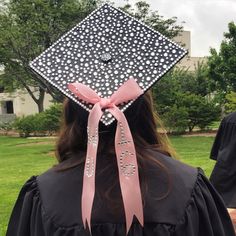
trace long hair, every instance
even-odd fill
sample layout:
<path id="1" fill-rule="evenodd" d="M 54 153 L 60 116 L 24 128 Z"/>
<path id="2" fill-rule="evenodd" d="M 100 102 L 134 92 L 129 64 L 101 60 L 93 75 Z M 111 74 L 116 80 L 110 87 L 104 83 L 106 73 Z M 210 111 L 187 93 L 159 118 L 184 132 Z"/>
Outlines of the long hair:
<path id="1" fill-rule="evenodd" d="M 150 90 L 137 99 L 124 113 L 127 119 L 134 141 L 139 168 L 142 195 L 144 195 L 147 190 L 147 186 L 145 184 L 145 163 L 150 162 L 158 166 L 166 172 L 168 178 L 168 171 L 166 167 L 150 154 L 150 149 L 155 150 L 169 156 L 175 156 L 175 152 L 170 145 L 167 136 L 163 131 L 161 134 L 156 130 L 163 129 L 163 127 L 160 120 L 154 111 L 152 96 Z M 64 165 L 58 165 L 57 170 L 62 171 L 84 163 L 86 154 L 87 144 L 87 130 L 88 112 L 86 111 L 70 99 L 66 99 L 64 102 L 64 109 L 63 122 L 56 149 L 56 155 L 59 163 L 67 163 Z M 110 165 L 104 166 L 102 172 L 110 171 L 114 170 L 116 163 L 114 142 L 116 127 L 116 121 L 110 125 L 106 126 L 100 122 L 99 127 L 99 142 L 97 155 L 105 156 L 113 160 Z M 110 183 L 110 187 L 105 194 L 112 202 L 113 200 L 109 196 L 114 188 L 118 183 L 118 176 L 114 178 L 109 178 Z M 167 195 L 169 190 L 167 190 L 163 197 Z M 73 161 L 65 161 L 69 159 L 73 159 Z M 112 207 L 115 204 L 114 201 Z"/>

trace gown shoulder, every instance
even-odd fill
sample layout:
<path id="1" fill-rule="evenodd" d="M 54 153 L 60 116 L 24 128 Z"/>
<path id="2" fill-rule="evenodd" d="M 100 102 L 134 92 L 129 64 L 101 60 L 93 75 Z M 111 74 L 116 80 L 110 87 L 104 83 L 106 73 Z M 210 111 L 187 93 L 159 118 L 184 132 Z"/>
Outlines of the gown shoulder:
<path id="1" fill-rule="evenodd" d="M 161 154 L 155 154 L 155 159 L 159 162 L 160 166 L 148 166 L 148 170 L 146 174 L 146 182 L 148 191 L 145 195 L 144 214 L 145 223 L 143 229 L 135 220 L 129 232 L 128 236 L 206 236 L 231 236 L 235 235 L 232 224 L 224 204 L 222 200 L 204 175 L 202 171 L 188 166 Z M 23 186 L 12 213 L 8 227 L 7 236 L 24 236 L 28 235 L 37 236 L 78 236 L 89 235 L 87 230 L 84 230 L 81 219 L 80 199 L 82 187 L 82 174 L 83 166 L 79 166 L 66 171 L 59 172 L 52 169 L 37 177 L 33 176 Z M 99 236 L 105 235 L 110 236 L 121 236 L 125 235 L 125 230 L 124 214 L 117 218 L 112 218 L 112 213 L 101 198 L 95 195 L 95 199 L 92 218 L 92 236 Z M 102 174 L 98 178 L 98 186 L 100 181 L 104 183 L 106 180 Z"/>
<path id="2" fill-rule="evenodd" d="M 217 161 L 216 162 L 210 177 L 210 181 L 222 197 L 227 207 L 232 208 L 236 208 L 236 184 L 235 186 L 236 178 L 236 160 L 235 156 L 236 150 L 236 112 L 230 114 L 223 119 L 221 123 L 213 144 L 211 152 L 211 158 Z"/>
<path id="3" fill-rule="evenodd" d="M 211 151 L 210 156 L 210 158 L 217 161 L 225 157 L 227 158 L 232 156 L 236 149 L 236 112 L 230 114 L 223 118 L 221 122 L 214 141 Z"/>

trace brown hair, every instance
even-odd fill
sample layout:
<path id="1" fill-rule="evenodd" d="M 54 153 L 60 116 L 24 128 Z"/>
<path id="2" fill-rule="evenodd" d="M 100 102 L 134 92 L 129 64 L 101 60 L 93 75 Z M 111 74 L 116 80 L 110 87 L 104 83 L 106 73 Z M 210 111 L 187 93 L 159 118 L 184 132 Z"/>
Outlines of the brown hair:
<path id="1" fill-rule="evenodd" d="M 141 182 L 142 194 L 146 192 L 145 178 L 144 173 L 145 167 L 145 163 L 148 162 L 154 163 L 164 170 L 165 170 L 168 177 L 168 171 L 165 166 L 150 154 L 150 149 L 155 150 L 166 155 L 171 156 L 175 155 L 174 151 L 171 147 L 167 137 L 163 131 L 161 134 L 156 129 L 163 129 L 163 127 L 160 120 L 154 111 L 152 98 L 150 90 L 140 97 L 124 112 L 130 127 L 135 145 L 139 168 Z M 69 162 L 67 160 L 66 165 L 59 165 L 58 170 L 62 171 L 79 165 L 85 162 L 87 143 L 87 128 L 88 112 L 86 111 L 70 99 L 66 99 L 64 103 L 64 113 L 63 124 L 57 144 L 56 156 L 60 164 L 66 160 L 72 159 L 75 161 Z M 111 159 L 115 160 L 114 140 L 116 127 L 116 122 L 113 122 L 110 126 L 105 126 L 100 121 L 99 128 L 99 138 L 98 155 L 113 156 Z M 111 184 L 111 188 L 104 194 L 109 196 L 118 181 L 118 177 L 116 182 Z M 109 167 L 105 165 L 102 171 L 106 171 Z M 168 189 L 165 195 L 166 196 L 170 190 Z"/>

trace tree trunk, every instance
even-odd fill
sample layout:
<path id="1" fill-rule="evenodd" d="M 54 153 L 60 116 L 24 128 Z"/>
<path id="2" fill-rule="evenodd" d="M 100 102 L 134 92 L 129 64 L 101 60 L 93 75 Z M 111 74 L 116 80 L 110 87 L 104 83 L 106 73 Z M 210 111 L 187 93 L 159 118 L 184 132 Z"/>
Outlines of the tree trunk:
<path id="1" fill-rule="evenodd" d="M 193 131 L 194 125 L 191 126 L 190 124 L 188 128 L 189 128 L 189 130 L 190 133 Z"/>
<path id="2" fill-rule="evenodd" d="M 44 111 L 44 106 L 43 102 L 39 102 L 38 104 L 37 102 L 38 109 L 39 114 L 40 113 Z"/>
<path id="3" fill-rule="evenodd" d="M 38 111 L 40 113 L 44 111 L 44 103 L 45 91 L 41 88 L 39 88 L 39 97 L 37 101 Z"/>

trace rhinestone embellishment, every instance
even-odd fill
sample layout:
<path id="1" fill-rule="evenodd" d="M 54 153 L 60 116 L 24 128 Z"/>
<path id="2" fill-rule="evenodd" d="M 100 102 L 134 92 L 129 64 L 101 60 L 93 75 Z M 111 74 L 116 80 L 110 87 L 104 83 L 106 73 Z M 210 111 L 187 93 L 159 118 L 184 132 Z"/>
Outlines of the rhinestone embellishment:
<path id="1" fill-rule="evenodd" d="M 95 171 L 94 164 L 94 159 L 89 157 L 87 157 L 85 167 L 85 173 L 87 177 L 92 177 L 94 174 L 94 169 Z"/>
<path id="2" fill-rule="evenodd" d="M 134 165 L 130 163 L 131 164 L 126 164 L 124 163 L 124 159 L 130 157 L 131 155 L 131 158 L 134 154 L 127 151 L 122 151 L 122 152 L 120 156 L 120 165 L 121 173 L 126 176 L 130 176 L 134 175 L 136 170 L 135 165 Z"/>
<path id="3" fill-rule="evenodd" d="M 131 163 L 127 163 L 127 160 L 124 159 L 132 158 L 134 155 L 135 154 L 128 151 L 129 150 L 123 150 L 120 155 L 119 159 L 119 163 L 120 169 L 122 174 L 126 176 L 130 176 L 134 175 L 136 170 L 135 165 Z M 132 142 L 131 141 L 126 139 L 125 134 L 124 127 L 122 123 L 123 122 L 119 122 L 118 124 L 120 128 L 121 132 L 121 139 L 118 143 L 118 145 L 120 145 L 125 149 L 125 145 L 127 145 Z"/>
<path id="4" fill-rule="evenodd" d="M 121 132 L 121 140 L 117 143 L 120 145 L 125 145 L 131 142 L 130 140 L 127 140 L 124 134 L 124 128 L 122 123 L 120 121 L 119 124 Z"/>
<path id="5" fill-rule="evenodd" d="M 98 130 L 96 127 L 95 134 L 96 135 L 91 135 L 90 133 L 90 129 L 91 128 L 87 127 L 88 140 L 88 144 L 92 144 L 94 148 L 95 147 L 98 145 Z"/>

